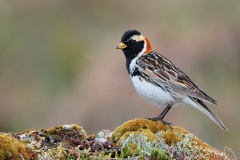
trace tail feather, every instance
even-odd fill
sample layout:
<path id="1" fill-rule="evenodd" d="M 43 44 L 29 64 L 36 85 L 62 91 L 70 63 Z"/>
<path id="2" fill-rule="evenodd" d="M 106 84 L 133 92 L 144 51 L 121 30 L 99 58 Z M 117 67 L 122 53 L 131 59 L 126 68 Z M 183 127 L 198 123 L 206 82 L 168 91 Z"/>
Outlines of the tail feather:
<path id="1" fill-rule="evenodd" d="M 228 129 L 218 117 L 200 100 L 198 99 L 196 100 L 199 105 L 200 105 L 202 106 L 196 108 L 198 109 L 204 113 L 210 118 L 221 128 L 226 131 L 228 130 Z"/>
<path id="2" fill-rule="evenodd" d="M 189 97 L 189 100 L 187 97 L 183 102 L 186 104 L 188 104 L 194 107 L 199 110 L 205 114 L 210 118 L 221 128 L 226 131 L 228 130 L 228 129 L 218 117 L 204 104 L 202 100 L 192 97 Z"/>

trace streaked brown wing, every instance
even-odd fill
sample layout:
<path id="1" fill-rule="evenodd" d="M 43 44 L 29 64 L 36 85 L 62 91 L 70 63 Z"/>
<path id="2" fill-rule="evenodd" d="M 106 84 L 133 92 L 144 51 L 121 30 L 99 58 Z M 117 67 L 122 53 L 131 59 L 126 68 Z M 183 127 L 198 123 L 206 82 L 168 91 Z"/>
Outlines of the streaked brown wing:
<path id="1" fill-rule="evenodd" d="M 193 83 L 189 77 L 170 61 L 161 55 L 155 52 L 153 52 L 143 56 L 137 61 L 137 65 L 141 67 L 140 71 L 151 78 L 151 80 L 159 84 L 159 85 L 171 88 L 173 90 L 189 96 L 192 97 L 208 102 L 215 104 L 217 104 L 217 102 L 202 91 L 200 90 L 198 86 Z"/>

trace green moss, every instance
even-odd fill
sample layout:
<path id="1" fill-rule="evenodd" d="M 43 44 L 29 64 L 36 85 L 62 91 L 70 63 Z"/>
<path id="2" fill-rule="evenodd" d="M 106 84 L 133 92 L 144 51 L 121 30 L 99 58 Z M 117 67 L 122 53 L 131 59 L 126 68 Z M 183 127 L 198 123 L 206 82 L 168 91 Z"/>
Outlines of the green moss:
<path id="1" fill-rule="evenodd" d="M 3 134 L 4 133 L 0 133 L 0 159 L 13 159 L 20 160 L 22 159 L 21 156 L 26 160 L 34 157 L 34 155 L 30 149 L 27 146 L 20 142 L 16 139 L 9 135 Z"/>
<path id="2" fill-rule="evenodd" d="M 22 140 L 24 141 L 20 141 L 25 144 L 28 144 L 32 141 L 28 140 Z"/>
<path id="3" fill-rule="evenodd" d="M 127 145 L 122 148 L 120 157 L 122 158 L 126 158 L 131 157 L 138 156 L 140 152 L 139 149 L 138 149 L 136 144 L 131 144 Z"/>
<path id="4" fill-rule="evenodd" d="M 37 130 L 33 128 L 29 129 L 27 129 L 21 132 L 18 132 L 18 134 L 22 134 L 29 133 L 32 131 L 33 131 Z M 9 134 L 13 134 L 15 133 L 11 133 Z"/>
<path id="5" fill-rule="evenodd" d="M 82 127 L 77 125 L 78 124 L 71 124 L 72 129 L 79 131 L 82 131 L 84 129 Z"/>
<path id="6" fill-rule="evenodd" d="M 51 135 L 47 133 L 46 134 L 45 132 L 44 137 L 49 140 Z"/>
<path id="7" fill-rule="evenodd" d="M 62 130 L 62 126 L 56 126 L 58 127 L 53 127 L 47 130 L 47 133 L 51 135 L 56 135 L 60 134 Z"/>
<path id="8" fill-rule="evenodd" d="M 87 135 L 86 138 L 86 140 L 90 141 L 96 138 L 96 135 L 92 134 L 91 135 Z"/>
<path id="9" fill-rule="evenodd" d="M 152 148 L 150 155 L 150 159 L 155 160 L 169 160 L 170 158 L 167 154 L 165 150 L 161 149 L 158 149 L 154 148 L 153 150 Z"/>

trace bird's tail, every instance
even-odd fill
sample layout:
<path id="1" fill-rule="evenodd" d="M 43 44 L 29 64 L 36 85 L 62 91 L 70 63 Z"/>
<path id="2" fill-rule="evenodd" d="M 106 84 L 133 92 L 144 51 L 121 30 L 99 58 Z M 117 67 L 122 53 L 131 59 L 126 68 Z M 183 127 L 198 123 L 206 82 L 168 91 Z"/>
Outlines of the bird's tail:
<path id="1" fill-rule="evenodd" d="M 229 130 L 217 116 L 205 105 L 202 101 L 198 99 L 194 99 L 195 103 L 194 107 L 196 108 L 205 114 L 210 118 L 221 128 L 226 131 Z"/>

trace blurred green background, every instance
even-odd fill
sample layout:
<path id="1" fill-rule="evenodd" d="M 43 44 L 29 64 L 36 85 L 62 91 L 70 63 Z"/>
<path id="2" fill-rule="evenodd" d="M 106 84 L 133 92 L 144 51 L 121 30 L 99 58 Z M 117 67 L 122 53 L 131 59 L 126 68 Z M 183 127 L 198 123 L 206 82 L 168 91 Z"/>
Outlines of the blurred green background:
<path id="1" fill-rule="evenodd" d="M 183 106 L 172 109 L 165 119 L 174 124 L 185 128 L 216 148 L 223 150 L 225 146 L 232 148 L 237 156 L 240 157 L 240 105 L 240 1 L 209 0 L 195 1 L 161 1 L 155 0 L 151 1 L 135 0 L 129 1 L 125 0 L 121 1 L 101 0 L 38 1 L 26 0 L 14 1 L 1 1 L 0 12 L 0 130 L 6 132 L 10 131 L 15 132 L 22 131 L 29 128 L 47 128 L 55 125 L 76 123 L 84 127 L 89 134 L 96 133 L 100 130 L 105 129 L 112 130 L 127 120 L 139 117 L 152 117 L 158 115 L 162 110 L 151 105 L 141 99 L 135 90 L 125 68 L 125 58 L 121 51 L 114 49 L 118 44 L 123 33 L 129 29 L 138 29 L 151 40 L 154 49 L 173 61 L 178 66 L 187 73 L 196 84 L 207 93 L 219 102 L 219 106 L 209 106 L 223 121 L 231 131 L 224 132 L 202 113 L 188 106 Z"/>

